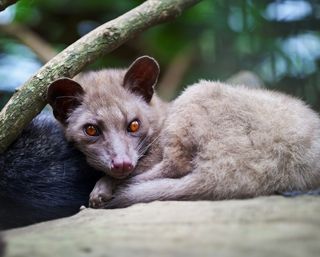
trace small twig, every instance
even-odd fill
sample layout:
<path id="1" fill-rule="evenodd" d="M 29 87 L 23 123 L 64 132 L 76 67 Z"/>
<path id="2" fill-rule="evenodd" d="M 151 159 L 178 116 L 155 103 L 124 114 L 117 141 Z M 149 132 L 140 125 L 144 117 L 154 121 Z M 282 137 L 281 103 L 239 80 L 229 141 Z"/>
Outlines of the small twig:
<path id="1" fill-rule="evenodd" d="M 51 46 L 36 34 L 27 27 L 21 24 L 16 23 L 14 24 L 0 25 L 0 31 L 2 31 L 13 37 L 17 38 L 19 40 L 24 44 L 30 48 L 39 58 L 43 63 L 45 63 L 54 57 L 57 53 Z"/>
<path id="2" fill-rule="evenodd" d="M 194 50 L 189 48 L 178 53 L 174 58 L 168 67 L 161 80 L 158 87 L 158 93 L 163 99 L 168 100 L 172 100 L 172 99 L 178 91 L 179 87 L 181 84 L 183 78 L 190 67 L 194 56 Z"/>

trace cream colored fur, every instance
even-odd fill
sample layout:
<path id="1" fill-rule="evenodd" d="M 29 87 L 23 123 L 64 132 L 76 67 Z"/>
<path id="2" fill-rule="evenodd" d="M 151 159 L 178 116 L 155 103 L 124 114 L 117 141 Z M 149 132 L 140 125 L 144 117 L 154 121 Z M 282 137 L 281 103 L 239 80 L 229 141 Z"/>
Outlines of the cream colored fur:
<path id="1" fill-rule="evenodd" d="M 129 184 L 117 190 L 113 199 L 105 206 L 110 207 L 123 207 L 139 202 L 147 202 L 155 200 L 196 200 L 207 199 L 211 200 L 252 197 L 293 190 L 310 190 L 320 186 L 320 121 L 318 115 L 299 100 L 283 94 L 260 89 L 251 89 L 244 87 L 233 87 L 223 83 L 206 81 L 202 81 L 187 88 L 169 107 L 168 114 L 160 133 L 160 144 L 163 150 L 163 158 L 161 162 L 154 165 L 152 169 L 129 180 Z"/>
<path id="2" fill-rule="evenodd" d="M 301 101 L 283 94 L 262 89 L 251 89 L 244 86 L 235 87 L 219 82 L 201 81 L 189 87 L 175 100 L 169 104 L 163 102 L 152 92 L 160 71 L 156 60 L 147 56 L 139 57 L 127 70 L 105 70 L 87 73 L 76 77 L 75 81 L 63 78 L 54 82 L 49 89 L 49 101 L 54 109 L 55 116 L 63 123 L 67 139 L 74 142 L 85 155 L 89 164 L 108 175 L 99 181 L 90 196 L 90 206 L 95 207 L 123 207 L 140 202 L 148 202 L 156 200 L 211 200 L 252 197 L 294 190 L 306 191 L 320 187 L 320 117 Z M 92 124 L 98 128 L 99 136 L 90 136 L 83 131 L 87 124 Z M 141 128 L 135 133 L 128 132 L 128 125 L 133 120 L 138 120 Z M 130 168 L 115 168 L 114 161 L 130 162 Z M 114 184 L 118 185 L 114 192 Z"/>

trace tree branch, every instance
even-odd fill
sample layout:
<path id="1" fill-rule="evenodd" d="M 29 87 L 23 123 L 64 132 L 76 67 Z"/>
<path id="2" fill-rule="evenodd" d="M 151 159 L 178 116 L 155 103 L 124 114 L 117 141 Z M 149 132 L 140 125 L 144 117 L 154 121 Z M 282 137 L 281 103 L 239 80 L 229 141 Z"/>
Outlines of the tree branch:
<path id="1" fill-rule="evenodd" d="M 5 9 L 9 6 L 15 4 L 18 0 L 0 0 L 0 11 L 6 10 Z"/>
<path id="2" fill-rule="evenodd" d="M 17 91 L 0 113 L 0 152 L 4 152 L 9 145 L 14 141 L 28 123 L 42 110 L 46 103 L 45 98 L 48 85 L 54 80 L 60 77 L 72 77 L 81 71 L 82 68 L 93 61 L 100 56 L 115 49 L 127 40 L 150 27 L 176 17 L 185 9 L 199 2 L 201 0 L 148 0 L 139 6 L 119 17 L 102 25 L 89 33 L 71 45 L 55 57 L 44 66 Z"/>

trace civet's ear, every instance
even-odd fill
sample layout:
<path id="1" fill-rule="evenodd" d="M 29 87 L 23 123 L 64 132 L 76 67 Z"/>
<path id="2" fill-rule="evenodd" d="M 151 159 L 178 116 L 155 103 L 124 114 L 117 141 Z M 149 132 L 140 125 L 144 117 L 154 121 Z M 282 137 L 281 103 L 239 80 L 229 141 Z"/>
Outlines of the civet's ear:
<path id="1" fill-rule="evenodd" d="M 52 106 L 54 115 L 56 119 L 60 121 L 61 123 L 65 124 L 69 114 L 79 105 L 81 104 L 81 97 L 84 92 L 83 88 L 75 81 L 71 79 L 67 78 L 60 78 L 51 83 L 48 88 L 47 95 L 47 99 L 48 103 Z"/>
<path id="2" fill-rule="evenodd" d="M 131 65 L 125 75 L 124 80 L 124 87 L 128 88 L 134 93 L 142 96 L 144 100 L 148 103 L 150 102 L 154 92 L 154 86 L 156 85 L 160 71 L 159 65 L 156 60 L 148 56 L 142 56 L 135 60 Z"/>

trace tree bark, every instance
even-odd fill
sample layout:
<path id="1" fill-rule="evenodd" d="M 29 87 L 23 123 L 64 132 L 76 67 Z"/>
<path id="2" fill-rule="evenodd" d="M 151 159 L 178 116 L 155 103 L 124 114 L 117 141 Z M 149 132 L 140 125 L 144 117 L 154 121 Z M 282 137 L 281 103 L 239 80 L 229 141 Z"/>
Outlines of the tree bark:
<path id="1" fill-rule="evenodd" d="M 55 57 L 44 66 L 21 87 L 12 97 L 0 113 L 0 153 L 5 151 L 10 144 L 16 139 L 23 129 L 43 108 L 46 104 L 46 93 L 48 85 L 57 78 L 62 77 L 72 77 L 81 71 L 82 68 L 93 61 L 100 56 L 115 49 L 127 40 L 150 27 L 176 17 L 181 14 L 183 10 L 199 2 L 201 0 L 148 0 L 139 6 L 119 17 L 102 25 L 89 33 L 71 45 Z"/>
<path id="2" fill-rule="evenodd" d="M 15 4 L 18 0 L 0 0 L 0 11 L 6 10 L 5 9 L 9 6 Z"/>

